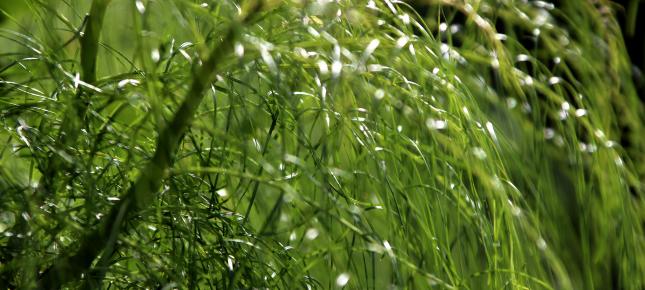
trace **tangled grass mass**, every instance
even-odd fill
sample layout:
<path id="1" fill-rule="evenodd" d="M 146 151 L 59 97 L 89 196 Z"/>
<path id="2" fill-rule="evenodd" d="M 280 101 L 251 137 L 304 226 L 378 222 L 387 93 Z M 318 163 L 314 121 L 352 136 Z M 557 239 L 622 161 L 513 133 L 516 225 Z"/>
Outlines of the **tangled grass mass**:
<path id="1" fill-rule="evenodd" d="M 642 74 L 625 47 L 625 29 L 616 17 L 626 8 L 606 0 L 546 1 L 520 0 L 340 1 L 134 0 L 19 0 L 0 3 L 0 289 L 551 289 L 645 289 L 645 118 Z"/>

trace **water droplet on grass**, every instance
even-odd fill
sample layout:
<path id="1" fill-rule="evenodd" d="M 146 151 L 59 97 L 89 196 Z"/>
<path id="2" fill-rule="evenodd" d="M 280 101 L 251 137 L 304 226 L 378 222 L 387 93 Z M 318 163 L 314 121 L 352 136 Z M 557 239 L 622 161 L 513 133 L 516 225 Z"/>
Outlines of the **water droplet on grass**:
<path id="1" fill-rule="evenodd" d="M 229 255 L 227 259 L 227 265 L 230 271 L 233 271 L 234 269 L 235 259 L 236 258 L 231 255 Z"/>
<path id="2" fill-rule="evenodd" d="M 216 193 L 218 196 L 223 197 L 227 197 L 229 195 L 227 190 L 226 188 L 222 188 L 218 190 L 217 189 Z"/>
<path id="3" fill-rule="evenodd" d="M 252 138 L 252 143 L 257 151 L 260 152 L 262 151 L 262 148 L 260 143 L 256 138 Z"/>
<path id="4" fill-rule="evenodd" d="M 485 151 L 480 147 L 474 147 L 472 150 L 473 155 L 478 158 L 478 159 L 483 160 L 487 158 L 487 155 Z"/>
<path id="5" fill-rule="evenodd" d="M 558 113 L 559 119 L 562 120 L 563 120 L 567 119 L 568 115 L 568 112 L 564 110 L 560 110 Z"/>
<path id="6" fill-rule="evenodd" d="M 450 49 L 448 44 L 444 43 L 441 43 L 440 47 L 440 51 L 443 56 L 446 57 L 449 50 Z"/>
<path id="7" fill-rule="evenodd" d="M 159 50 L 155 48 L 151 52 L 151 58 L 155 63 L 159 61 L 161 56 Z"/>
<path id="8" fill-rule="evenodd" d="M 145 6 L 141 0 L 136 0 L 135 3 L 136 8 L 140 14 L 144 14 L 146 9 Z"/>
<path id="9" fill-rule="evenodd" d="M 463 112 L 465 117 L 468 118 L 470 117 L 470 114 L 468 108 L 464 106 L 463 108 L 462 106 L 462 112 Z"/>
<path id="10" fill-rule="evenodd" d="M 317 30 L 310 26 L 307 29 L 307 30 L 311 35 L 315 37 L 319 37 L 320 35 L 320 34 Z"/>
<path id="11" fill-rule="evenodd" d="M 410 22 L 410 16 L 408 14 L 404 13 L 404 14 L 398 16 L 402 21 L 405 25 L 406 25 L 410 24 L 411 20 Z"/>
<path id="12" fill-rule="evenodd" d="M 554 76 L 549 78 L 548 82 L 550 85 L 554 85 L 559 83 L 561 82 L 561 78 Z"/>
<path id="13" fill-rule="evenodd" d="M 343 66 L 341 62 L 337 60 L 336 60 L 332 63 L 331 69 L 332 77 L 334 78 L 338 78 L 336 77 L 340 76 L 342 69 Z"/>
<path id="14" fill-rule="evenodd" d="M 534 3 L 532 4 L 539 8 L 543 8 L 549 10 L 551 10 L 555 8 L 555 5 L 552 3 L 547 2 L 538 0 L 539 1 L 535 1 L 531 2 Z"/>
<path id="15" fill-rule="evenodd" d="M 321 75 L 325 75 L 329 74 L 329 68 L 326 62 L 322 60 L 319 60 L 317 63 L 319 70 Z"/>
<path id="16" fill-rule="evenodd" d="M 377 89 L 375 92 L 374 96 L 376 100 L 382 100 L 385 96 L 385 91 L 381 89 Z"/>
<path id="17" fill-rule="evenodd" d="M 262 44 L 260 46 L 260 53 L 263 60 L 267 65 L 269 69 L 272 73 L 277 74 L 278 72 L 278 68 L 274 59 L 269 51 L 269 46 Z"/>
<path id="18" fill-rule="evenodd" d="M 391 245 L 386 239 L 383 243 L 383 245 L 389 256 L 390 255 L 392 258 L 394 255 L 393 250 Z"/>
<path id="19" fill-rule="evenodd" d="M 495 57 L 494 56 L 491 60 L 491 67 L 494 69 L 498 69 L 500 65 L 499 62 L 499 60 Z"/>
<path id="20" fill-rule="evenodd" d="M 403 47 L 408 43 L 409 39 L 410 38 L 404 35 L 397 39 L 396 43 L 396 47 L 397 49 L 401 49 Z"/>
<path id="21" fill-rule="evenodd" d="M 447 23 L 443 22 L 439 25 L 439 31 L 444 32 L 448 29 L 448 27 Z"/>
<path id="22" fill-rule="evenodd" d="M 126 85 L 137 86 L 140 84 L 140 81 L 135 79 L 126 79 L 119 81 L 119 83 L 117 85 L 118 88 L 124 88 Z"/>
<path id="23" fill-rule="evenodd" d="M 344 287 L 348 282 L 350 278 L 350 275 L 347 273 L 342 273 L 337 277 L 336 282 L 337 286 L 342 287 Z"/>
<path id="24" fill-rule="evenodd" d="M 617 157 L 614 160 L 615 164 L 620 167 L 624 166 L 624 163 L 622 159 L 623 158 Z"/>
<path id="25" fill-rule="evenodd" d="M 244 47 L 241 43 L 237 42 L 236 42 L 234 47 L 235 55 L 239 58 L 243 57 L 244 55 Z"/>
<path id="26" fill-rule="evenodd" d="M 509 109 L 512 109 L 516 107 L 517 105 L 517 100 L 515 98 L 509 97 L 510 98 L 506 98 L 506 104 Z"/>
<path id="27" fill-rule="evenodd" d="M 370 72 L 380 72 L 387 68 L 388 67 L 378 64 L 371 64 L 367 66 L 367 70 Z"/>
<path id="28" fill-rule="evenodd" d="M 426 121 L 426 126 L 430 129 L 438 130 L 442 130 L 446 128 L 447 126 L 447 121 L 445 120 L 437 120 L 432 118 L 428 118 Z"/>
<path id="29" fill-rule="evenodd" d="M 516 60 L 519 62 L 524 62 L 529 60 L 530 59 L 528 55 L 524 54 L 520 54 L 516 56 Z"/>
<path id="30" fill-rule="evenodd" d="M 537 247 L 541 250 L 546 250 L 547 246 L 546 241 L 541 237 L 536 241 Z"/>
<path id="31" fill-rule="evenodd" d="M 517 217 L 521 216 L 522 212 L 520 208 L 516 206 L 513 205 L 511 211 L 512 215 L 516 217 Z"/>
<path id="32" fill-rule="evenodd" d="M 308 240 L 312 240 L 316 239 L 319 235 L 319 231 L 317 229 L 313 228 L 310 228 L 306 231 L 305 236 Z"/>
<path id="33" fill-rule="evenodd" d="M 495 142 L 499 142 L 498 141 L 494 128 L 493 124 L 490 122 L 486 122 L 486 128 L 492 138 Z"/>

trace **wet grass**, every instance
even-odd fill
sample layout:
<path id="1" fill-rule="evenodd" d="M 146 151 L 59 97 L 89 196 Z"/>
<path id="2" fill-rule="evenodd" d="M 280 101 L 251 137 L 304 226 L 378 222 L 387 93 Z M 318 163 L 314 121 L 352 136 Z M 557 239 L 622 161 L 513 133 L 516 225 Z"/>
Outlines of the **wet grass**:
<path id="1" fill-rule="evenodd" d="M 645 285 L 645 264 L 643 180 L 644 176 L 643 106 L 631 81 L 631 66 L 609 2 L 572 1 L 556 6 L 545 2 L 432 1 L 415 10 L 408 4 L 385 1 L 249 2 L 138 1 L 27 1 L 28 18 L 7 17 L 0 31 L 0 288 L 230 288 L 467 289 L 642 289 Z"/>

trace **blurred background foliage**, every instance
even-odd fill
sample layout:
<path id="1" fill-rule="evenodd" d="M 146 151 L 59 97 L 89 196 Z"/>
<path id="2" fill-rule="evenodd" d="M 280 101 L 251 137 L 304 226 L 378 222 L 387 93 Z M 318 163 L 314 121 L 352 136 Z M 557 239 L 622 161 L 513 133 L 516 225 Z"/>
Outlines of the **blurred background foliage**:
<path id="1" fill-rule="evenodd" d="M 397 1 L 263 1 L 257 9 L 238 1 L 80 0 L 50 1 L 2 1 L 3 22 L 0 34 L 0 288 L 207 288 L 494 289 L 639 289 L 645 288 L 644 113 L 638 55 L 642 9 L 635 0 L 622 6 L 609 1 Z"/>

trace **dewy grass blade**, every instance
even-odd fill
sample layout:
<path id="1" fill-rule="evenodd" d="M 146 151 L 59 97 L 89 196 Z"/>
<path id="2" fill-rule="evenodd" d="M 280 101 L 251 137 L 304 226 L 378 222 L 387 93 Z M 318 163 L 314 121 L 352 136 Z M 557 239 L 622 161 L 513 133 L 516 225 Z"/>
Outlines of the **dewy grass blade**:
<path id="1" fill-rule="evenodd" d="M 247 1 L 251 4 L 244 7 L 245 9 L 238 20 L 234 21 L 232 25 L 227 31 L 222 40 L 208 56 L 200 68 L 196 71 L 194 80 L 183 102 L 166 128 L 160 133 L 154 155 L 130 189 L 109 212 L 97 229 L 88 234 L 81 241 L 75 254 L 60 257 L 46 270 L 39 276 L 38 286 L 47 289 L 56 289 L 68 282 L 80 278 L 81 274 L 85 273 L 99 254 L 110 256 L 115 251 L 116 241 L 125 220 L 149 206 L 155 198 L 155 194 L 160 188 L 162 179 L 173 162 L 173 157 L 185 130 L 193 118 L 196 111 L 204 96 L 204 91 L 214 79 L 216 73 L 222 69 L 217 66 L 221 61 L 231 53 L 235 41 L 239 33 L 239 26 L 243 24 L 246 19 L 256 13 L 260 6 L 259 1 Z"/>
<path id="2" fill-rule="evenodd" d="M 0 289 L 64 288 L 237 289 L 241 288 L 300 289 L 616 289 L 639 290 L 645 288 L 645 201 L 643 197 L 645 108 L 637 93 L 639 74 L 624 45 L 629 45 L 617 6 L 606 1 L 510 1 L 488 0 L 390 1 L 266 1 L 268 8 L 244 24 L 236 17 L 248 9 L 235 0 L 176 0 L 80 1 L 18 0 L 29 13 L 11 14 L 0 30 Z"/>

